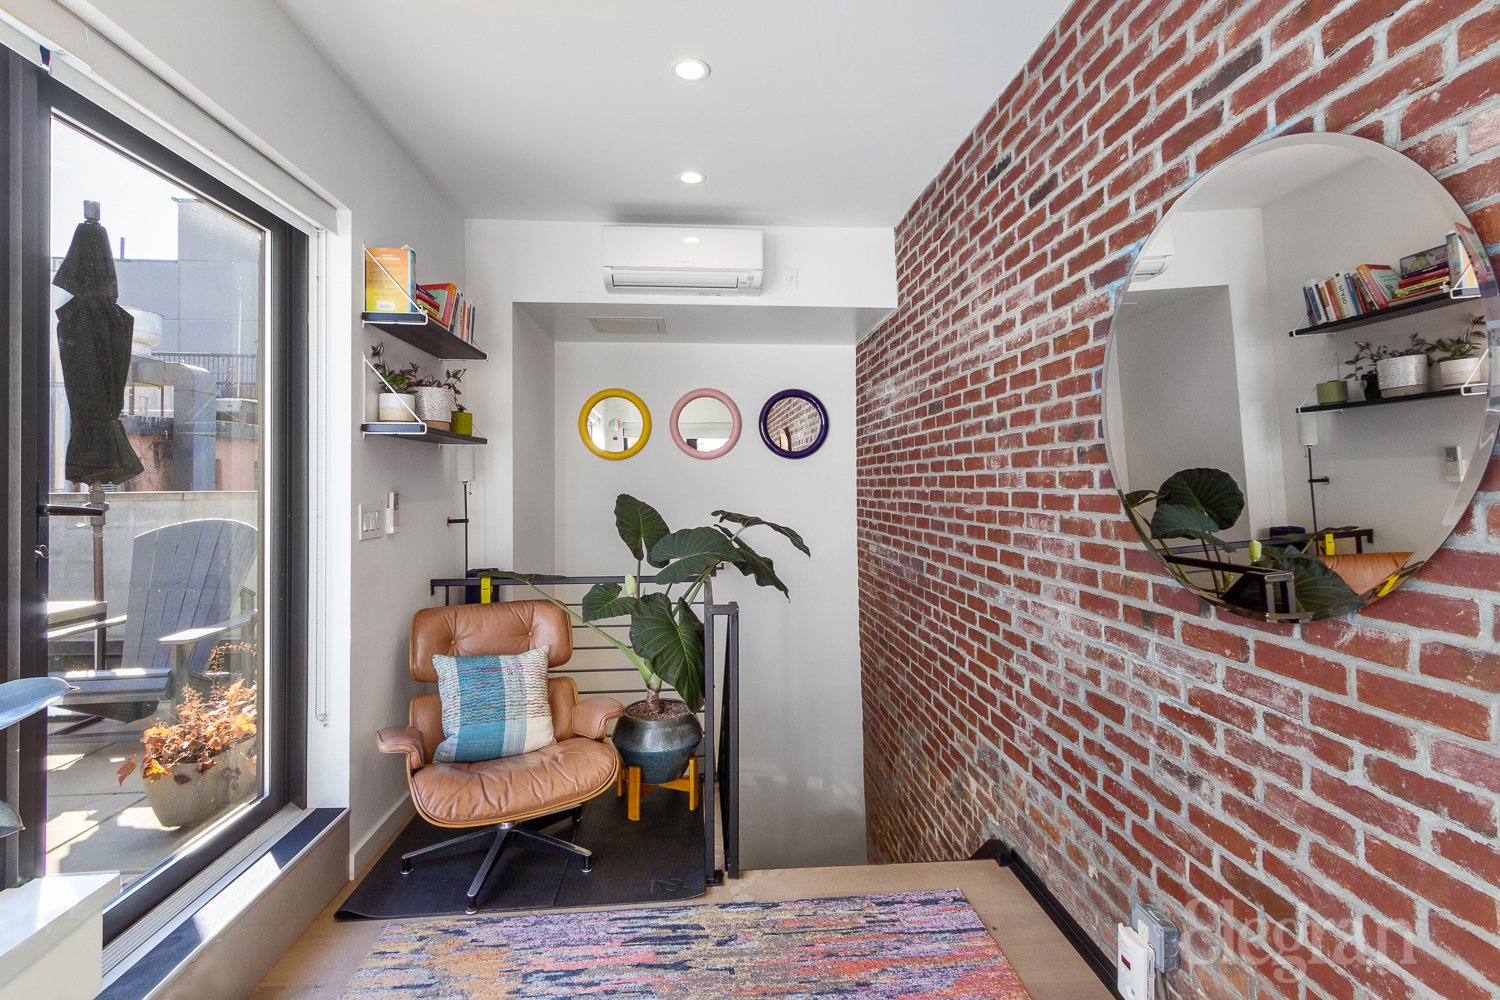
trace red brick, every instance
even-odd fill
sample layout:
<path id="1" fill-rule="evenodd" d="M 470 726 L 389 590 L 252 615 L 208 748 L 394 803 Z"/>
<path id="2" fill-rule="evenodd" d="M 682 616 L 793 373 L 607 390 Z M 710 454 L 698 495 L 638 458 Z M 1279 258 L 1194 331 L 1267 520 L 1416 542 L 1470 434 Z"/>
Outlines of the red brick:
<path id="1" fill-rule="evenodd" d="M 1331 55 L 1355 37 L 1368 30 L 1371 26 L 1393 14 L 1403 6 L 1406 0 L 1358 0 L 1325 22 L 1322 32 L 1322 42 L 1325 55 Z"/>
<path id="2" fill-rule="evenodd" d="M 1420 672 L 1425 675 L 1491 692 L 1500 692 L 1500 651 L 1471 649 L 1440 642 L 1423 644 L 1420 655 Z"/>
<path id="3" fill-rule="evenodd" d="M 1291 120 L 1300 112 L 1316 103 L 1368 69 L 1373 60 L 1374 42 L 1368 38 L 1351 46 L 1342 53 L 1277 97 L 1274 103 L 1275 118 L 1279 122 Z"/>
<path id="4" fill-rule="evenodd" d="M 1397 668 L 1406 666 L 1410 657 L 1410 644 L 1409 639 L 1386 630 L 1352 624 L 1336 618 L 1303 625 L 1301 635 L 1305 641 L 1348 657 L 1355 657 Z"/>
<path id="5" fill-rule="evenodd" d="M 1344 664 L 1257 639 L 1254 649 L 1254 662 L 1256 666 L 1294 680 L 1314 686 L 1335 694 L 1345 694 L 1349 690 L 1348 669 Z"/>
<path id="6" fill-rule="evenodd" d="M 1500 928 L 1500 917 L 1495 896 L 1430 864 L 1387 842 L 1376 838 L 1367 838 L 1364 848 L 1365 860 L 1376 870 L 1400 885 L 1406 886 L 1451 914 L 1483 930 L 1493 933 Z"/>
<path id="7" fill-rule="evenodd" d="M 1360 671 L 1357 681 L 1358 696 L 1363 703 L 1396 714 L 1430 723 L 1457 733 L 1480 739 L 1489 739 L 1491 731 L 1491 711 L 1487 704 L 1478 700 L 1434 689 L 1430 685 L 1416 684 L 1388 676 Z"/>
<path id="8" fill-rule="evenodd" d="M 1494 800 L 1488 797 L 1461 790 L 1451 784 L 1422 775 L 1382 758 L 1370 757 L 1365 760 L 1365 773 L 1375 786 L 1428 812 L 1444 817 L 1483 835 L 1494 836 L 1497 832 Z"/>
<path id="9" fill-rule="evenodd" d="M 1393 55 L 1435 33 L 1449 29 L 1450 25 L 1473 9 L 1472 0 L 1421 0 L 1421 2 L 1411 5 L 1391 23 L 1386 32 L 1388 52 Z"/>
<path id="10" fill-rule="evenodd" d="M 1416 757 L 1416 739 L 1409 727 L 1337 702 L 1316 698 L 1309 701 L 1309 721 L 1315 726 L 1337 736 L 1407 758 Z"/>
<path id="11" fill-rule="evenodd" d="M 1360 615 L 1430 629 L 1436 629 L 1462 636 L 1475 637 L 1479 634 L 1479 609 L 1472 599 L 1451 597 L 1417 591 L 1407 587 L 1367 606 L 1360 611 Z"/>
<path id="12" fill-rule="evenodd" d="M 1351 893 L 1359 900 L 1372 906 L 1380 912 L 1409 926 L 1415 924 L 1416 906 L 1413 900 L 1405 891 L 1366 872 L 1362 866 L 1356 865 L 1318 844 L 1313 844 L 1309 851 L 1309 858 L 1314 868 Z"/>
<path id="13" fill-rule="evenodd" d="M 1460 25 L 1458 32 L 1458 56 L 1461 61 L 1469 59 L 1500 40 L 1500 9 L 1491 8 L 1477 14 Z"/>
<path id="14" fill-rule="evenodd" d="M 1418 92 L 1436 83 L 1443 75 L 1443 58 L 1441 48 L 1436 44 L 1419 51 L 1396 66 L 1332 102 L 1325 112 L 1325 127 L 1330 131 L 1344 131 L 1357 122 L 1385 107 L 1401 96 Z"/>
<path id="15" fill-rule="evenodd" d="M 1394 803 L 1350 781 L 1313 770 L 1310 788 L 1313 794 L 1331 806 L 1353 817 L 1410 842 L 1417 841 L 1419 826 L 1419 815 L 1413 810 Z"/>
<path id="16" fill-rule="evenodd" d="M 1439 913 L 1434 913 L 1429 919 L 1429 933 L 1434 943 L 1458 956 L 1493 982 L 1500 983 L 1500 949 L 1463 927 L 1446 918 Z"/>
<path id="17" fill-rule="evenodd" d="M 1439 773 L 1486 790 L 1500 797 L 1500 757 L 1469 746 L 1444 741 L 1434 742 L 1430 752 L 1432 768 Z"/>
<path id="18" fill-rule="evenodd" d="M 1470 69 L 1410 103 L 1401 118 L 1401 130 L 1403 137 L 1415 136 L 1430 129 L 1447 120 L 1459 118 L 1500 93 L 1500 56 Z"/>

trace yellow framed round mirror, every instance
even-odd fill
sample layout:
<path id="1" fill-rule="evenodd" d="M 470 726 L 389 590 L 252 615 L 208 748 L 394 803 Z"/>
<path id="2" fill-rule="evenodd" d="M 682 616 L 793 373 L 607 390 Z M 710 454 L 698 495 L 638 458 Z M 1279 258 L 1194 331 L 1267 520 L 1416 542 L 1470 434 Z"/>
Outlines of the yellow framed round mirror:
<path id="1" fill-rule="evenodd" d="M 645 446 L 650 436 L 652 424 L 649 410 L 639 396 L 623 388 L 606 388 L 589 397 L 580 410 L 578 422 L 579 435 L 585 446 L 598 457 L 610 460 L 622 460 L 634 456 Z"/>

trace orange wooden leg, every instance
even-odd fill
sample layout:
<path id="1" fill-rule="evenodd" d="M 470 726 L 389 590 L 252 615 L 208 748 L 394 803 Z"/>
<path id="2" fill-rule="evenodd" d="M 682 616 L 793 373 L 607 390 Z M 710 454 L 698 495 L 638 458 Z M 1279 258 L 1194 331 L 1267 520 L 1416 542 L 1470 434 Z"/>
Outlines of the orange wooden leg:
<path id="1" fill-rule="evenodd" d="M 630 821 L 639 821 L 640 817 L 641 779 L 641 772 L 638 766 L 630 765 L 628 769 L 628 785 L 627 816 Z"/>
<path id="2" fill-rule="evenodd" d="M 687 776 L 689 784 L 688 789 L 688 795 L 689 811 L 695 811 L 698 807 L 700 794 L 699 771 L 698 757 L 694 757 L 690 759 Z"/>
<path id="3" fill-rule="evenodd" d="M 628 767 L 622 763 L 617 775 L 616 790 L 617 798 L 625 794 Z"/>

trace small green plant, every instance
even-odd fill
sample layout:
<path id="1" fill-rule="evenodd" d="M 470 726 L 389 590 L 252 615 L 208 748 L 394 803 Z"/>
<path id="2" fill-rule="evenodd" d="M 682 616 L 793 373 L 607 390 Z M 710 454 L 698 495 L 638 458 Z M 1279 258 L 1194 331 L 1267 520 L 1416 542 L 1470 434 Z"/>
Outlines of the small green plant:
<path id="1" fill-rule="evenodd" d="M 1185 585 L 1209 597 L 1248 610 L 1270 610 L 1248 603 L 1260 599 L 1259 587 L 1235 587 L 1235 580 L 1245 574 L 1235 572 L 1235 564 L 1229 559 L 1235 549 L 1216 534 L 1237 524 L 1246 507 L 1243 493 L 1233 477 L 1219 469 L 1195 468 L 1174 473 L 1156 490 L 1136 490 L 1123 495 L 1126 512 L 1142 538 L 1158 550 L 1168 571 Z M 1249 554 L 1252 565 L 1289 571 L 1294 575 L 1297 611 L 1319 618 L 1349 613 L 1361 605 L 1360 599 L 1337 574 L 1304 548 L 1251 542 Z M 1197 541 L 1204 561 L 1217 564 L 1211 568 L 1193 569 L 1164 557 L 1176 555 L 1174 540 Z M 1206 587 L 1193 578 L 1192 573 L 1207 573 L 1211 584 Z M 1147 504 L 1154 506 L 1148 522 L 1142 509 Z"/>
<path id="2" fill-rule="evenodd" d="M 1434 348 L 1443 355 L 1441 360 L 1448 361 L 1466 360 L 1479 354 L 1480 345 L 1467 338 L 1453 338 L 1451 339 L 1440 339 L 1434 343 Z"/>
<path id="3" fill-rule="evenodd" d="M 418 365 L 414 362 L 401 369 L 393 369 L 384 361 L 384 347 L 383 342 L 372 346 L 370 350 L 372 361 L 372 366 L 383 381 L 377 384 L 377 390 L 381 392 L 405 393 L 410 389 L 422 384 Z"/>

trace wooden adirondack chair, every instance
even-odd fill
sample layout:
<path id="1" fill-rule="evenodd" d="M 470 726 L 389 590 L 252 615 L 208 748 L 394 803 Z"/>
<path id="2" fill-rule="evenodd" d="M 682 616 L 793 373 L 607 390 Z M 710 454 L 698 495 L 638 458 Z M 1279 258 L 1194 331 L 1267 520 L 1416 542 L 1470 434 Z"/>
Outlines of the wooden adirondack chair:
<path id="1" fill-rule="evenodd" d="M 234 613 L 235 600 L 256 552 L 257 532 L 253 525 L 226 519 L 201 519 L 172 524 L 140 534 L 134 540 L 126 615 L 72 630 L 80 631 L 124 625 L 123 654 L 119 667 L 100 670 L 79 670 L 58 674 L 75 687 L 59 704 L 68 710 L 129 722 L 155 712 L 159 702 L 175 699 L 192 680 L 205 678 L 212 640 L 253 622 L 256 611 Z"/>

